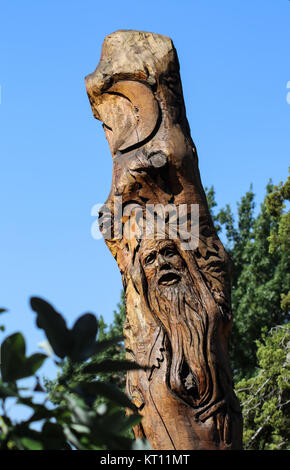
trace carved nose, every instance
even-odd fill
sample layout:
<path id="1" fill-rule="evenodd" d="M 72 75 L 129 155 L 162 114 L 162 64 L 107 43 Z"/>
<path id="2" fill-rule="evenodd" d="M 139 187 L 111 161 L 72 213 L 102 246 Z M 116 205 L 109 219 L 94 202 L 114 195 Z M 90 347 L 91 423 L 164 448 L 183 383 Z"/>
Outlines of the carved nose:
<path id="1" fill-rule="evenodd" d="M 167 270 L 171 268 L 172 267 L 171 264 L 166 261 L 164 257 L 160 254 L 159 253 L 157 260 L 160 271 L 163 270 Z"/>
<path id="2" fill-rule="evenodd" d="M 173 267 L 169 264 L 167 263 L 163 264 L 160 266 L 159 272 L 160 271 L 164 270 L 166 271 L 171 269 Z"/>

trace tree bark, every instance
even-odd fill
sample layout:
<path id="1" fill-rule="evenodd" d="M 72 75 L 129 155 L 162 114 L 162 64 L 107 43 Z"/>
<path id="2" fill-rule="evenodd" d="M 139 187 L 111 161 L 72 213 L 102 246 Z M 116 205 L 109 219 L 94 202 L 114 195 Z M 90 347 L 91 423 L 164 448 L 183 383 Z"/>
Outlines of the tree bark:
<path id="1" fill-rule="evenodd" d="M 100 61 L 94 73 L 86 76 L 86 87 L 94 116 L 102 122 L 113 158 L 113 178 L 110 194 L 100 213 L 100 226 L 107 245 L 118 263 L 126 295 L 126 322 L 124 326 L 125 345 L 128 357 L 149 369 L 129 372 L 127 376 L 127 391 L 143 416 L 141 424 L 134 429 L 136 437 L 146 437 L 153 448 L 161 450 L 238 449 L 242 447 L 242 419 L 238 401 L 234 393 L 228 351 L 228 342 L 232 321 L 230 293 L 231 261 L 215 231 L 200 178 L 197 153 L 191 138 L 185 110 L 177 54 L 170 38 L 152 33 L 135 31 L 118 31 L 105 38 Z M 199 217 L 194 216 L 198 207 Z"/>

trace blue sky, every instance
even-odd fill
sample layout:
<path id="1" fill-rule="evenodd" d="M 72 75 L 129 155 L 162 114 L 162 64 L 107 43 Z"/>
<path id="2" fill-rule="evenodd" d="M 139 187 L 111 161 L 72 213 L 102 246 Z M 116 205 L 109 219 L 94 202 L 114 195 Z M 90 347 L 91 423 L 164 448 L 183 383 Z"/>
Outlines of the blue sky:
<path id="1" fill-rule="evenodd" d="M 29 296 L 36 295 L 47 298 L 65 317 L 70 326 L 81 313 L 90 311 L 110 321 L 120 297 L 121 279 L 116 263 L 102 240 L 94 240 L 89 232 L 92 224 L 91 208 L 94 204 L 105 202 L 110 189 L 112 165 L 110 152 L 100 123 L 93 118 L 85 90 L 84 77 L 97 67 L 104 36 L 118 29 L 133 29 L 150 31 L 170 36 L 173 40 L 179 56 L 186 107 L 193 138 L 198 149 L 202 184 L 215 187 L 217 201 L 221 207 L 227 203 L 234 205 L 252 184 L 259 204 L 264 197 L 265 185 L 271 176 L 275 184 L 287 177 L 290 145 L 290 106 L 287 102 L 287 83 L 290 79 L 289 55 L 290 33 L 290 2 L 286 0 L 206 0 L 116 1 L 104 2 L 88 0 L 21 0 L 1 1 L 0 82 L 1 87 L 0 128 L 1 183 L 0 198 L 1 221 L 0 240 L 0 304 L 11 310 L 5 317 L 8 333 L 22 331 L 27 339 L 29 352 L 35 352 L 44 335 L 35 328 L 34 316 L 28 305 Z"/>

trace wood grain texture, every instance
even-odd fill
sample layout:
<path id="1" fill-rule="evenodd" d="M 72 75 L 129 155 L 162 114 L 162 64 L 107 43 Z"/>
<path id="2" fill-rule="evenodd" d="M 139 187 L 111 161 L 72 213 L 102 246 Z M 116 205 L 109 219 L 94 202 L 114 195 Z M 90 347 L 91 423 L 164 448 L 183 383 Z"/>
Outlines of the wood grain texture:
<path id="1" fill-rule="evenodd" d="M 116 216 L 116 197 L 121 201 L 121 234 L 114 221 L 110 223 L 110 236 L 103 230 L 105 240 L 120 269 L 126 294 L 127 315 L 124 330 L 127 357 L 143 365 L 149 366 L 149 370 L 131 371 L 127 377 L 127 391 L 143 416 L 141 424 L 135 428 L 135 436 L 147 438 L 154 449 L 178 450 L 203 449 L 241 449 L 242 421 L 239 404 L 233 390 L 232 377 L 228 353 L 228 342 L 232 321 L 230 293 L 231 262 L 214 229 L 199 174 L 197 153 L 191 138 L 185 110 L 177 54 L 170 38 L 152 33 L 133 31 L 118 31 L 105 38 L 100 61 L 94 73 L 86 76 L 86 86 L 94 116 L 102 121 L 113 158 L 113 178 L 110 194 L 101 213 L 101 229 L 105 226 L 106 214 Z M 199 208 L 199 244 L 191 249 L 184 249 L 184 234 L 179 226 L 173 238 L 165 222 L 161 233 L 152 233 L 148 238 L 148 226 L 144 227 L 148 205 L 158 205 L 170 221 L 176 210 L 196 204 Z M 189 208 L 185 220 L 190 221 Z"/>

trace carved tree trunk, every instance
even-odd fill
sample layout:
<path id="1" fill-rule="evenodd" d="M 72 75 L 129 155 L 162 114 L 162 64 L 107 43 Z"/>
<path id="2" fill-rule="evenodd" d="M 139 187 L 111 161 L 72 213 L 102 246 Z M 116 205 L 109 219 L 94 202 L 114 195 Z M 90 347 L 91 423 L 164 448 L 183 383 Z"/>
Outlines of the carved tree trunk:
<path id="1" fill-rule="evenodd" d="M 150 368 L 127 373 L 127 391 L 143 416 L 141 424 L 134 429 L 136 437 L 146 437 L 154 449 L 176 449 L 180 450 L 201 449 L 241 449 L 242 422 L 239 404 L 233 390 L 232 377 L 228 354 L 228 341 L 232 320 L 230 294 L 230 274 L 231 262 L 216 233 L 209 212 L 199 173 L 197 152 L 191 138 L 185 111 L 177 54 L 171 40 L 167 37 L 151 33 L 134 31 L 118 31 L 105 38 L 100 61 L 95 72 L 86 77 L 86 86 L 94 116 L 102 121 L 113 159 L 113 181 L 108 199 L 100 213 L 102 233 L 120 269 L 126 294 L 127 317 L 124 329 L 127 357 Z M 199 205 L 199 226 L 192 224 L 192 205 Z M 154 212 L 158 216 L 154 224 Z"/>

